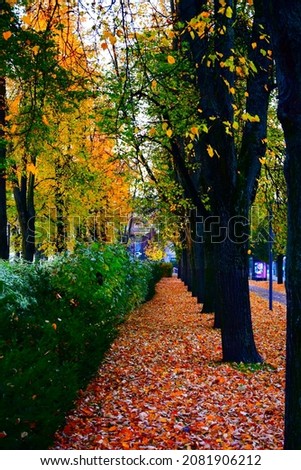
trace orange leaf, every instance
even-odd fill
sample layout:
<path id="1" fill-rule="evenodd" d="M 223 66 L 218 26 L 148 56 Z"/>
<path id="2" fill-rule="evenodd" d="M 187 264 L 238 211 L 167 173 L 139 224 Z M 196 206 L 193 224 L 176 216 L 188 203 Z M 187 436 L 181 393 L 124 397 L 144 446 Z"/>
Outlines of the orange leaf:
<path id="1" fill-rule="evenodd" d="M 42 122 L 46 125 L 48 126 L 49 124 L 47 117 L 44 115 L 42 117 Z"/>
<path id="2" fill-rule="evenodd" d="M 112 426 L 107 430 L 110 432 L 116 431 L 118 429 L 117 426 Z"/>
<path id="3" fill-rule="evenodd" d="M 37 45 L 33 47 L 32 50 L 34 55 L 37 55 L 39 51 L 40 47 Z"/>
<path id="4" fill-rule="evenodd" d="M 7 32 L 3 32 L 2 35 L 5 40 L 7 40 L 12 36 L 12 32 L 10 31 L 5 31 Z"/>
<path id="5" fill-rule="evenodd" d="M 132 439 L 133 437 L 133 432 L 129 429 L 126 428 L 122 429 L 120 433 L 122 436 L 123 441 L 128 441 Z"/>

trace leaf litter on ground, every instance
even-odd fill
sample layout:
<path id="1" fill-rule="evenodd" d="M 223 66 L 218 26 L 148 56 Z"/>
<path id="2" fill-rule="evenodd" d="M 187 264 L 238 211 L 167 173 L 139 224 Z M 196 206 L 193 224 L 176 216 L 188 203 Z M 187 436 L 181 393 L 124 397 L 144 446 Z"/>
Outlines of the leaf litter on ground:
<path id="1" fill-rule="evenodd" d="M 213 314 L 200 314 L 201 307 L 178 278 L 163 278 L 157 285 L 155 297 L 134 312 L 120 328 L 119 334 L 111 346 L 95 377 L 85 390 L 80 391 L 74 410 L 67 416 L 65 425 L 57 431 L 52 449 L 134 449 L 138 450 L 207 449 L 211 450 L 230 449 L 281 449 L 283 445 L 285 342 L 285 307 L 276 303 L 273 312 L 269 311 L 264 301 L 251 293 L 252 312 L 254 332 L 257 347 L 265 361 L 264 365 L 223 364 L 220 331 L 213 328 Z"/>

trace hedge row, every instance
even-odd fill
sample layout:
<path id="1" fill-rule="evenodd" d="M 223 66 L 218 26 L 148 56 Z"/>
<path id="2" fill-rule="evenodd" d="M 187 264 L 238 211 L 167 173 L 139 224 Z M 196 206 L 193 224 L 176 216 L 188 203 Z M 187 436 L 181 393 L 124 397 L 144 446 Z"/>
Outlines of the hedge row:
<path id="1" fill-rule="evenodd" d="M 38 265 L 0 262 L 0 449 L 46 449 L 51 445 L 53 433 L 63 421 L 67 410 L 71 408 L 77 393 L 87 382 L 96 371 L 105 352 L 116 335 L 118 325 L 125 319 L 126 315 L 144 301 L 150 299 L 155 290 L 155 285 L 165 272 L 166 266 L 158 264 L 133 260 L 122 246 L 96 246 L 77 248 L 74 254 L 64 255 Z"/>

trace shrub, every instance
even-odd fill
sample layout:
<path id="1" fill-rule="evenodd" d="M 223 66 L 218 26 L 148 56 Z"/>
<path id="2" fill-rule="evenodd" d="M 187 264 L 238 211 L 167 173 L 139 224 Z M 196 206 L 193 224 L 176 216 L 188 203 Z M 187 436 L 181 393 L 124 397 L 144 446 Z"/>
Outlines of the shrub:
<path id="1" fill-rule="evenodd" d="M 72 405 L 78 390 L 83 387 L 96 371 L 103 356 L 118 331 L 118 325 L 126 318 L 127 314 L 153 295 L 155 283 L 162 277 L 156 264 L 133 260 L 122 246 L 100 246 L 96 244 L 90 247 L 81 246 L 72 254 L 64 254 L 42 264 L 34 265 L 19 262 L 11 264 L 0 262 L 0 399 L 0 434 L 4 437 L 0 439 L 0 447 L 4 449 L 46 449 L 51 443 L 53 433 L 63 421 L 65 413 Z"/>

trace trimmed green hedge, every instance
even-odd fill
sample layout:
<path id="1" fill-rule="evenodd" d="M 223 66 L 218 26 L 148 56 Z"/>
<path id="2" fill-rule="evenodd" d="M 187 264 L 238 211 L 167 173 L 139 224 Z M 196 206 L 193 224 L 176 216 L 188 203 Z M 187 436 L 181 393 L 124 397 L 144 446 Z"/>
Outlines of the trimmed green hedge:
<path id="1" fill-rule="evenodd" d="M 116 335 L 118 325 L 125 319 L 127 314 L 154 294 L 156 284 L 163 275 L 163 270 L 158 264 L 133 260 L 122 246 L 103 246 L 95 245 L 91 247 L 80 247 L 72 254 L 66 254 L 38 265 L 0 262 L 0 449 L 47 449 L 51 444 L 54 432 L 63 421 L 67 410 L 71 408 L 77 393 L 96 372 L 105 352 Z"/>

